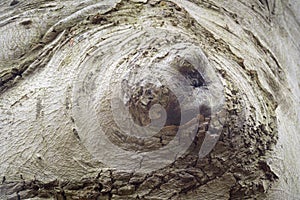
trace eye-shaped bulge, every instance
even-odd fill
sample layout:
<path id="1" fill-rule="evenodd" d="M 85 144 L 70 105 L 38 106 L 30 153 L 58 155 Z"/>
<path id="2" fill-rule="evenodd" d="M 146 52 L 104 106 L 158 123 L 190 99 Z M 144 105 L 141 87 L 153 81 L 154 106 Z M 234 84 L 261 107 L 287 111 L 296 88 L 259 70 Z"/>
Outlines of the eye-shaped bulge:
<path id="1" fill-rule="evenodd" d="M 50 46 L 45 42 L 46 47 L 31 69 L 43 66 L 43 70 L 28 77 L 24 76 L 24 82 L 5 94 L 4 106 L 0 116 L 1 120 L 6 123 L 2 132 L 17 141 L 22 141 L 27 135 L 26 144 L 42 151 L 46 148 L 45 159 L 38 155 L 38 166 L 29 150 L 24 150 L 24 166 L 25 171 L 31 167 L 37 172 L 46 165 L 42 162 L 48 159 L 50 174 L 74 174 L 69 168 L 71 162 L 76 167 L 76 173 L 81 170 L 81 174 L 85 174 L 91 165 L 79 160 L 87 156 L 111 169 L 132 171 L 146 173 L 174 172 L 177 180 L 187 181 L 191 179 L 182 179 L 177 170 L 185 171 L 187 174 L 202 173 L 202 177 L 196 179 L 203 184 L 221 176 L 236 166 L 234 162 L 239 163 L 242 167 L 236 170 L 242 173 L 251 165 L 251 161 L 256 159 L 256 154 L 264 155 L 273 137 L 269 129 L 272 120 L 268 119 L 270 124 L 252 125 L 260 122 L 253 113 L 260 113 L 264 106 L 264 93 L 255 93 L 262 88 L 248 89 L 248 79 L 244 76 L 238 81 L 235 75 L 239 75 L 240 66 L 230 59 L 236 58 L 223 41 L 216 38 L 194 20 L 182 9 L 176 9 L 171 1 L 151 5 L 141 4 L 137 7 L 131 2 L 121 3 L 113 11 L 106 13 L 110 16 L 95 23 L 84 21 L 70 28 L 75 31 L 64 31 L 65 22 L 74 25 L 73 20 L 80 19 L 72 17 L 58 23 L 59 29 L 54 29 L 57 33 L 48 32 L 56 39 Z M 164 9 L 177 13 L 163 20 L 162 28 L 150 23 L 156 16 L 149 18 L 148 14 L 158 13 Z M 134 20 L 113 21 L 117 15 L 123 15 L 124 10 L 130 10 Z M 5 140 L 2 148 L 12 150 L 14 141 Z M 230 74 L 219 77 L 217 67 Z M 216 51 L 210 46 L 212 41 L 221 48 Z M 251 88 L 260 83 L 256 80 L 251 82 Z M 252 107 L 251 102 L 260 103 L 256 108 Z M 147 12 L 134 12 L 138 9 L 147 9 Z M 15 162 L 17 156 L 13 155 L 10 161 Z M 242 110 L 253 109 L 245 115 Z M 197 9 L 197 6 L 188 6 L 187 9 Z M 52 167 L 52 162 L 58 165 L 63 167 Z M 242 108 L 243 101 L 250 103 Z M 12 75 L 22 75 L 11 70 Z M 148 17 L 136 17 L 140 14 Z M 261 165 L 261 161 L 252 165 Z M 271 176 L 270 172 L 264 180 Z M 202 51 L 208 52 L 207 57 Z M 257 140 L 257 135 L 263 136 Z M 86 8 L 85 12 L 92 11 Z M 200 12 L 191 12 L 195 15 Z M 39 50 L 43 50 L 44 44 Z"/>
<path id="2" fill-rule="evenodd" d="M 153 47 L 160 44 L 160 50 L 152 54 L 151 60 L 143 54 L 144 49 L 136 49 L 134 53 L 124 55 L 126 59 L 116 60 L 112 63 L 96 54 L 91 56 L 87 61 L 82 63 L 81 71 L 79 77 L 81 79 L 88 75 L 97 62 L 94 58 L 100 59 L 101 65 L 93 76 L 86 80 L 94 80 L 96 85 L 101 86 L 85 94 L 81 85 L 75 85 L 74 100 L 80 104 L 73 108 L 75 119 L 80 120 L 83 112 L 81 106 L 88 110 L 88 114 L 92 114 L 91 119 L 97 128 L 90 131 L 88 126 L 78 127 L 80 137 L 86 142 L 86 146 L 97 159 L 111 164 L 115 167 L 121 166 L 130 167 L 137 165 L 142 167 L 140 169 L 154 170 L 160 168 L 165 161 L 171 163 L 180 154 L 185 153 L 197 136 L 199 128 L 203 126 L 207 136 L 214 135 L 214 140 L 209 143 L 209 148 L 206 144 L 205 150 L 201 150 L 202 154 L 206 154 L 211 151 L 222 131 L 222 124 L 218 123 L 216 114 L 224 109 L 223 87 L 215 73 L 214 69 L 210 66 L 206 57 L 200 48 L 194 44 L 180 42 L 165 46 L 161 46 L 162 39 L 158 37 L 156 42 L 151 44 Z M 152 106 L 160 105 L 160 114 L 155 112 Z M 89 144 L 99 140 L 99 146 L 91 148 Z M 149 166 L 148 162 L 158 161 L 156 166 Z M 139 159 L 127 159 L 136 156 L 140 157 L 143 161 L 142 165 Z M 210 120 L 214 122 L 214 127 L 209 128 Z M 107 111 L 102 111 L 107 105 L 111 105 Z M 91 107 L 86 107 L 86 102 L 90 102 Z M 156 114 L 162 116 L 155 119 L 153 118 Z M 162 159 L 153 159 L 161 155 Z M 109 87 L 104 86 L 109 80 Z M 129 165 L 119 164 L 123 162 Z M 165 55 L 163 59 L 161 54 Z"/>

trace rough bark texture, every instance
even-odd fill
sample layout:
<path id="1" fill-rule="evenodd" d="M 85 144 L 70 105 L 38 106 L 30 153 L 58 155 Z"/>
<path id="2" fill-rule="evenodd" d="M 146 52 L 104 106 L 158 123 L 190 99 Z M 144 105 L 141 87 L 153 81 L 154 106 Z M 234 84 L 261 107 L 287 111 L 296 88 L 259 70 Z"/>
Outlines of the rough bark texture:
<path id="1" fill-rule="evenodd" d="M 233 199 L 300 199 L 300 162 L 299 157 L 300 79 L 300 6 L 298 1 L 248 0 L 232 1 L 210 0 L 172 0 L 168 1 L 154 0 L 113 0 L 65 1 L 45 0 L 11 1 L 3 0 L 0 4 L 0 171 L 1 178 L 0 199 Z"/>

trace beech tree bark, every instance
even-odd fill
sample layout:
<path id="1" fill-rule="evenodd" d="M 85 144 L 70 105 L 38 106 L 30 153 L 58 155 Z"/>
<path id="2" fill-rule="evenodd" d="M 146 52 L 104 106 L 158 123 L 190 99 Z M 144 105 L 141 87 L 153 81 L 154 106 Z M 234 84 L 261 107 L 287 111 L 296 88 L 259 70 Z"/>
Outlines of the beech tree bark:
<path id="1" fill-rule="evenodd" d="M 234 0 L 230 1 L 214 0 L 69 0 L 65 1 L 51 0 L 2 0 L 0 4 L 0 171 L 1 178 L 0 199 L 227 199 L 300 199 L 300 139 L 299 135 L 300 109 L 300 3 L 296 0 Z"/>

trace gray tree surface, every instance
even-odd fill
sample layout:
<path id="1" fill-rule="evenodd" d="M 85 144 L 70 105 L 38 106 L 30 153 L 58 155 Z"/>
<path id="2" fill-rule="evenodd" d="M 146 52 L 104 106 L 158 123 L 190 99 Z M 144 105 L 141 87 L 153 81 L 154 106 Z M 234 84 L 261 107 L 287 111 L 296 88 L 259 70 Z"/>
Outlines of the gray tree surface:
<path id="1" fill-rule="evenodd" d="M 300 2 L 296 0 L 133 0 L 23 0 L 1 0 L 0 5 L 0 171 L 1 178 L 0 199 L 215 199 L 270 199 L 295 200 L 300 199 L 300 100 Z"/>

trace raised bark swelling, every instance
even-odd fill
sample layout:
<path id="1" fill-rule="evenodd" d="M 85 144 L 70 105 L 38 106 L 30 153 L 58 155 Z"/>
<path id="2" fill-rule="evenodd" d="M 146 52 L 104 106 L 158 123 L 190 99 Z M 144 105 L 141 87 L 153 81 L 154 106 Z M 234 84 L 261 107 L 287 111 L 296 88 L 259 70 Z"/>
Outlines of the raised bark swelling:
<path id="1" fill-rule="evenodd" d="M 50 1 L 5 1 L 0 2 L 0 88 L 1 92 L 0 101 L 0 171 L 3 178 L 0 187 L 0 199 L 183 199 L 300 199 L 299 124 L 300 33 L 299 18 L 300 6 L 298 1 L 247 0 L 235 1 L 208 0 L 202 1 L 173 0 L 167 1 L 154 0 Z M 128 129 L 126 122 L 129 115 L 136 124 Z M 119 104 L 124 101 L 130 113 Z M 188 132 L 190 140 L 182 139 Z M 158 150 L 171 149 L 172 153 Z M 107 144 L 113 144 L 121 148 L 114 148 Z M 161 124 L 162 118 L 167 123 Z M 150 124 L 152 129 L 146 128 Z"/>

